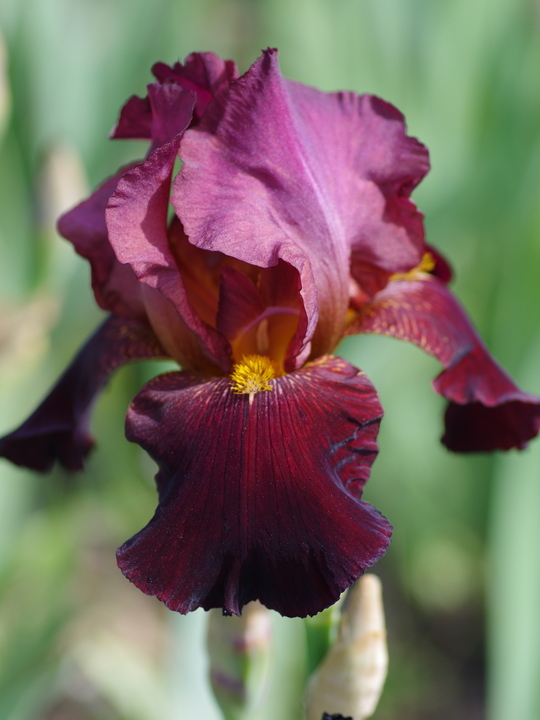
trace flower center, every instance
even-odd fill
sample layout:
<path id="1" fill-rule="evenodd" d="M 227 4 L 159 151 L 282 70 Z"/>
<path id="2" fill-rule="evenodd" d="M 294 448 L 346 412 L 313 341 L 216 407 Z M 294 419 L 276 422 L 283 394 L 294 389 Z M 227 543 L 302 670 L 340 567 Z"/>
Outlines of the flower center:
<path id="1" fill-rule="evenodd" d="M 251 396 L 255 393 L 261 391 L 269 391 L 273 389 L 269 382 L 281 374 L 276 363 L 272 361 L 269 357 L 258 355 L 243 356 L 240 362 L 234 365 L 230 378 L 233 391 L 238 394 L 248 394 Z"/>

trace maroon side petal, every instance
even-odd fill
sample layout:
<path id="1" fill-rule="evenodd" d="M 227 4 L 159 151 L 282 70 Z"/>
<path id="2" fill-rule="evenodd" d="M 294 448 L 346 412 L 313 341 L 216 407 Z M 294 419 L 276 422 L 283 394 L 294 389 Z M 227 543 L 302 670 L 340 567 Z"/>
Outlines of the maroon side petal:
<path id="1" fill-rule="evenodd" d="M 171 178 L 181 136 L 177 135 L 174 139 L 151 154 L 147 160 L 123 175 L 109 201 L 106 213 L 106 220 L 111 244 L 120 262 L 130 265 L 139 281 L 161 292 L 172 304 L 187 328 L 198 336 L 203 351 L 218 367 L 229 368 L 229 347 L 225 340 L 202 321 L 190 303 L 174 256 L 169 245 L 167 219 Z M 178 337 L 173 348 L 161 335 L 153 316 L 152 323 L 169 353 L 182 364 L 189 367 L 189 359 L 184 355 L 182 337 Z"/>
<path id="2" fill-rule="evenodd" d="M 497 449 L 523 448 L 540 430 L 540 398 L 521 391 L 493 359 L 474 329 L 462 307 L 441 281 L 433 279 L 392 282 L 365 307 L 358 323 L 350 327 L 350 332 L 383 334 L 412 342 L 437 358 L 446 369 L 432 383 L 436 391 L 451 401 L 446 416 L 446 431 L 442 441 L 451 449 L 457 451 L 487 451 Z"/>
<path id="3" fill-rule="evenodd" d="M 90 262 L 92 275 L 92 285 L 96 300 L 100 307 L 119 316 L 135 319 L 143 319 L 145 314 L 140 285 L 131 268 L 120 263 L 117 259 L 109 241 L 105 218 L 105 208 L 121 177 L 130 168 L 123 168 L 114 176 L 105 181 L 90 197 L 62 216 L 58 222 L 58 232 L 73 244 L 77 253 Z"/>
<path id="4" fill-rule="evenodd" d="M 121 365 L 134 360 L 163 357 L 164 353 L 151 330 L 144 324 L 111 317 L 104 323 L 82 348 L 50 393 L 33 414 L 17 429 L 0 440 L 0 455 L 19 465 L 43 472 L 50 470 L 56 461 L 71 471 L 82 469 L 84 459 L 94 444 L 88 428 L 90 412 L 96 396 L 106 383 L 111 373 Z"/>
<path id="5" fill-rule="evenodd" d="M 224 612 L 239 614 L 245 603 L 256 599 L 286 616 L 303 616 L 316 613 L 336 601 L 341 592 L 386 552 L 391 530 L 386 520 L 360 497 L 377 452 L 376 438 L 382 412 L 375 389 L 363 374 L 341 359 L 326 357 L 300 370 L 272 381 L 273 389 L 249 396 L 234 394 L 226 378 L 205 381 L 187 373 L 173 373 L 158 377 L 143 388 L 128 410 L 127 437 L 145 448 L 161 467 L 156 479 L 161 500 L 155 515 L 148 525 L 118 550 L 118 564 L 124 574 L 146 594 L 155 595 L 173 610 L 186 613 L 197 608 L 223 607 Z"/>

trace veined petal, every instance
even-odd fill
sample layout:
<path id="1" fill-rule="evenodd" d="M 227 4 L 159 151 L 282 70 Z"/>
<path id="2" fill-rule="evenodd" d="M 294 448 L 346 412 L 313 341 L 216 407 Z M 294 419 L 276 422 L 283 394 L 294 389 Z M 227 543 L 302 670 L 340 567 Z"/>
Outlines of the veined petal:
<path id="1" fill-rule="evenodd" d="M 391 530 L 385 518 L 359 498 L 377 452 L 376 436 L 382 412 L 375 389 L 362 373 L 341 359 L 326 357 L 300 370 L 272 381 L 272 390 L 243 395 L 234 394 L 226 377 L 207 380 L 185 372 L 163 375 L 146 385 L 132 403 L 127 418 L 127 438 L 142 445 L 159 464 L 157 483 L 161 501 L 155 515 L 148 525 L 118 550 L 118 565 L 127 577 L 146 593 L 155 595 L 173 610 L 186 613 L 198 607 L 222 607 L 226 613 L 239 614 L 245 603 L 255 599 L 289 617 L 316 613 L 336 601 L 341 592 L 386 552 Z"/>
<path id="2" fill-rule="evenodd" d="M 449 449 L 457 451 L 487 451 L 497 449 L 523 448 L 540 431 L 540 398 L 521 391 L 490 355 L 458 302 L 441 281 L 428 277 L 424 280 L 391 282 L 366 305 L 357 324 L 351 326 L 350 332 L 383 334 L 413 342 L 439 360 L 446 369 L 433 382 L 436 391 L 451 401 L 445 416 L 446 428 L 442 441 Z"/>
<path id="3" fill-rule="evenodd" d="M 126 167 L 107 180 L 87 199 L 61 217 L 58 222 L 58 232 L 73 244 L 77 253 L 90 262 L 92 275 L 92 285 L 97 303 L 102 308 L 120 316 L 135 319 L 143 319 L 145 314 L 140 285 L 131 268 L 120 263 L 117 259 L 109 241 L 105 217 L 105 210 L 110 197 L 113 193 L 122 175 L 131 168 Z"/>
<path id="4" fill-rule="evenodd" d="M 32 415 L 17 429 L 0 440 L 0 455 L 19 465 L 43 472 L 50 470 L 56 460 L 70 471 L 82 469 L 84 459 L 94 444 L 88 428 L 90 412 L 95 398 L 115 369 L 128 362 L 166 356 L 156 338 L 147 325 L 118 318 L 110 317 L 85 344 L 50 393 Z"/>
<path id="5" fill-rule="evenodd" d="M 398 111 L 377 98 L 346 93 L 326 94 L 280 77 L 276 51 L 267 50 L 259 61 L 208 108 L 199 127 L 184 134 L 180 154 L 185 163 L 174 184 L 172 200 L 191 242 L 205 249 L 218 251 L 260 267 L 274 266 L 280 258 L 297 269 L 301 279 L 301 292 L 308 321 L 302 351 L 312 337 L 314 357 L 333 348 L 342 334 L 348 302 L 349 256 L 353 249 L 366 261 L 392 273 L 418 264 L 423 239 L 422 218 L 407 196 L 428 170 L 427 151 L 421 144 L 405 135 L 403 118 Z"/>
<path id="6" fill-rule="evenodd" d="M 167 218 L 171 177 L 181 135 L 177 135 L 173 140 L 154 151 L 146 161 L 123 175 L 109 201 L 106 213 L 106 220 L 111 244 L 119 261 L 130 265 L 139 281 L 157 290 L 172 303 L 183 325 L 197 336 L 201 345 L 201 352 L 217 366 L 228 371 L 230 350 L 225 340 L 202 320 L 189 302 L 183 281 L 169 244 L 167 232 Z M 190 367 L 192 358 L 184 354 L 182 333 L 172 345 L 169 338 L 162 337 L 152 317 L 153 323 L 167 351 L 181 364 Z"/>

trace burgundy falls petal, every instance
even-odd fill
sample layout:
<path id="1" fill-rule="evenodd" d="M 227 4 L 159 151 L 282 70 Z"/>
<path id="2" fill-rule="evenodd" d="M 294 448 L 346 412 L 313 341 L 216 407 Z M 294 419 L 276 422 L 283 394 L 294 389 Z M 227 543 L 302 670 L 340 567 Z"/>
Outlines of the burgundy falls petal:
<path id="1" fill-rule="evenodd" d="M 146 594 L 155 595 L 173 610 L 186 613 L 197 608 L 222 607 L 225 612 L 239 614 L 246 603 L 255 599 L 287 616 L 309 616 L 336 602 L 341 592 L 386 552 L 391 532 L 388 522 L 360 496 L 378 450 L 376 440 L 382 410 L 376 393 L 364 374 L 341 359 L 326 356 L 296 372 L 272 380 L 272 390 L 240 395 L 233 391 L 228 378 L 205 379 L 185 372 L 165 374 L 148 383 L 130 405 L 127 421 L 127 438 L 141 445 L 158 463 L 159 506 L 151 522 L 118 550 L 118 564 L 124 574 Z"/>
<path id="2" fill-rule="evenodd" d="M 43 472 L 50 470 L 56 461 L 69 470 L 81 470 L 83 462 L 94 443 L 88 429 L 90 412 L 96 396 L 103 388 L 112 372 L 120 366 L 132 361 L 166 356 L 148 325 L 113 317 L 109 317 L 83 347 L 49 394 L 37 409 L 19 428 L 0 439 L 0 455 L 19 465 Z"/>
<path id="3" fill-rule="evenodd" d="M 423 240 L 422 217 L 408 198 L 411 191 L 429 169 L 427 151 L 421 144 L 405 135 L 403 117 L 398 111 L 377 98 L 349 93 L 328 94 L 282 79 L 275 50 L 267 50 L 245 75 L 238 79 L 209 106 L 199 126 L 186 132 L 179 152 L 185 164 L 173 184 L 172 202 L 191 242 L 201 248 L 217 251 L 262 268 L 274 267 L 281 258 L 298 272 L 307 321 L 303 341 L 297 345 L 301 359 L 312 341 L 312 358 L 333 350 L 343 332 L 349 295 L 349 260 L 351 251 L 389 272 L 407 270 L 419 263 Z M 297 358 L 296 368 L 303 363 Z"/>
<path id="4" fill-rule="evenodd" d="M 451 450 L 462 452 L 487 451 L 498 449 L 524 448 L 529 440 L 536 436 L 540 429 L 540 398 L 521 391 L 490 355 L 459 303 L 442 282 L 431 276 L 425 275 L 424 279 L 392 281 L 366 305 L 357 322 L 349 328 L 349 332 L 372 333 L 386 335 L 413 342 L 440 361 L 446 369 L 433 381 L 435 390 L 451 401 L 445 416 L 446 429 L 442 441 Z"/>

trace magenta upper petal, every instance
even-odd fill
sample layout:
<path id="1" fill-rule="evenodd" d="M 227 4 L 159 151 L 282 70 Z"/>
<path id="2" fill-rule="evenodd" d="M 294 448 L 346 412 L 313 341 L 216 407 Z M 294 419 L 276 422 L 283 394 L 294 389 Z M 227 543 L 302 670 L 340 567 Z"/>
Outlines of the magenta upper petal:
<path id="1" fill-rule="evenodd" d="M 58 222 L 58 232 L 74 244 L 76 252 L 90 262 L 92 274 L 92 285 L 97 303 L 102 308 L 120 316 L 136 319 L 144 318 L 145 314 L 140 285 L 131 268 L 119 263 L 109 241 L 105 217 L 105 208 L 121 177 L 130 168 L 123 168 L 117 174 L 106 181 L 87 199 L 70 211 L 61 216 Z"/>
<path id="2" fill-rule="evenodd" d="M 150 140 L 152 136 L 152 111 L 148 97 L 142 98 L 135 95 L 128 99 L 121 110 L 118 122 L 111 132 L 110 139 L 131 139 Z"/>
<path id="3" fill-rule="evenodd" d="M 422 218 L 407 196 L 428 170 L 427 150 L 418 142 L 406 136 L 402 114 L 377 98 L 349 93 L 328 94 L 282 79 L 277 63 L 277 53 L 270 50 L 208 108 L 199 127 L 186 132 L 179 152 L 185 164 L 175 181 L 172 200 L 191 242 L 202 248 L 219 251 L 259 267 L 274 266 L 280 258 L 298 270 L 308 327 L 299 354 L 313 337 L 313 357 L 335 347 L 343 331 L 348 301 L 349 259 L 352 249 L 367 261 L 391 272 L 409 269 L 419 263 L 423 240 Z"/>
<path id="4" fill-rule="evenodd" d="M 191 92 L 185 90 L 174 84 L 168 84 L 160 85 L 156 83 L 148 85 L 148 96 L 152 112 L 152 143 L 150 152 L 170 142 L 188 127 L 192 119 L 195 100 L 195 95 Z"/>
<path id="5" fill-rule="evenodd" d="M 178 325 L 177 342 L 171 347 L 156 325 L 160 320 L 159 315 L 150 318 L 168 352 L 181 363 L 192 367 L 183 349 L 183 333 L 194 333 L 207 357 L 217 366 L 227 370 L 230 365 L 228 344 L 216 331 L 201 320 L 189 301 L 181 275 L 169 245 L 167 220 L 171 177 L 180 139 L 178 134 L 173 140 L 152 153 L 146 161 L 123 175 L 109 201 L 106 213 L 106 220 L 110 241 L 120 262 L 130 265 L 139 281 L 160 292 L 172 305 L 178 314 L 180 322 L 187 328 L 184 332 Z M 185 341 L 191 347 L 192 337 Z M 169 322 L 162 312 L 164 322 Z"/>
<path id="6" fill-rule="evenodd" d="M 206 52 L 204 53 L 193 53 L 188 56 L 183 63 L 177 63 L 172 67 L 160 62 L 153 66 L 152 71 L 159 82 L 164 83 L 171 82 L 176 83 L 186 90 L 192 91 L 196 97 L 196 120 L 201 118 L 211 100 L 230 84 L 230 82 L 238 77 L 238 73 L 235 63 L 229 60 L 225 61 L 213 53 Z"/>
<path id="7" fill-rule="evenodd" d="M 487 451 L 495 449 L 523 448 L 540 431 L 540 398 L 521 391 L 492 358 L 474 329 L 463 309 L 441 281 L 433 278 L 423 280 L 390 282 L 364 309 L 358 323 L 350 329 L 354 332 L 383 334 L 413 342 L 438 359 L 446 368 L 433 382 L 435 390 L 451 401 L 446 416 L 446 429 L 443 441 L 450 449 L 458 451 Z"/>
<path id="8" fill-rule="evenodd" d="M 177 135 L 185 130 L 191 122 L 196 98 L 194 93 L 186 90 L 174 83 L 161 84 L 154 83 L 147 86 L 148 96 L 143 99 L 133 95 L 122 108 L 119 120 L 111 135 L 111 139 L 140 139 L 152 141 L 149 153 L 169 142 Z"/>
<path id="9" fill-rule="evenodd" d="M 104 323 L 82 348 L 50 393 L 32 415 L 17 429 L 0 440 L 0 455 L 19 465 L 43 472 L 50 470 L 56 461 L 71 471 L 82 469 L 84 459 L 94 444 L 88 428 L 90 412 L 96 396 L 106 383 L 111 373 L 120 366 L 133 360 L 163 357 L 164 353 L 154 335 L 147 326 L 139 323 L 111 317 Z"/>
<path id="10" fill-rule="evenodd" d="M 168 124 L 175 123 L 174 109 L 167 99 L 167 95 L 178 96 L 183 92 L 187 96 L 191 96 L 195 99 L 194 117 L 190 117 L 191 123 L 197 123 L 211 100 L 239 75 L 233 61 L 225 61 L 212 53 L 194 53 L 186 58 L 184 64 L 178 63 L 171 67 L 163 63 L 156 63 L 151 69 L 159 82 L 148 85 L 148 96 L 144 98 L 132 95 L 122 108 L 118 122 L 111 134 L 112 139 L 132 139 L 155 140 L 159 132 L 157 127 L 166 117 Z M 168 140 L 154 144 L 154 149 L 171 140 L 175 133 L 168 132 Z"/>
<path id="11" fill-rule="evenodd" d="M 375 390 L 364 375 L 341 359 L 326 357 L 300 370 L 272 381 L 273 390 L 259 392 L 252 396 L 235 394 L 226 378 L 208 380 L 186 373 L 171 373 L 151 381 L 132 402 L 127 421 L 127 438 L 142 445 L 159 464 L 157 479 L 160 503 L 153 520 L 118 550 L 118 564 L 126 576 L 146 593 L 155 595 L 171 609 L 184 613 L 197 608 L 222 607 L 226 613 L 240 613 L 244 604 L 255 599 L 287 616 L 312 615 L 336 601 L 340 593 L 380 557 L 388 546 L 391 529 L 384 517 L 359 498 L 377 452 L 376 436 L 382 412 Z"/>

